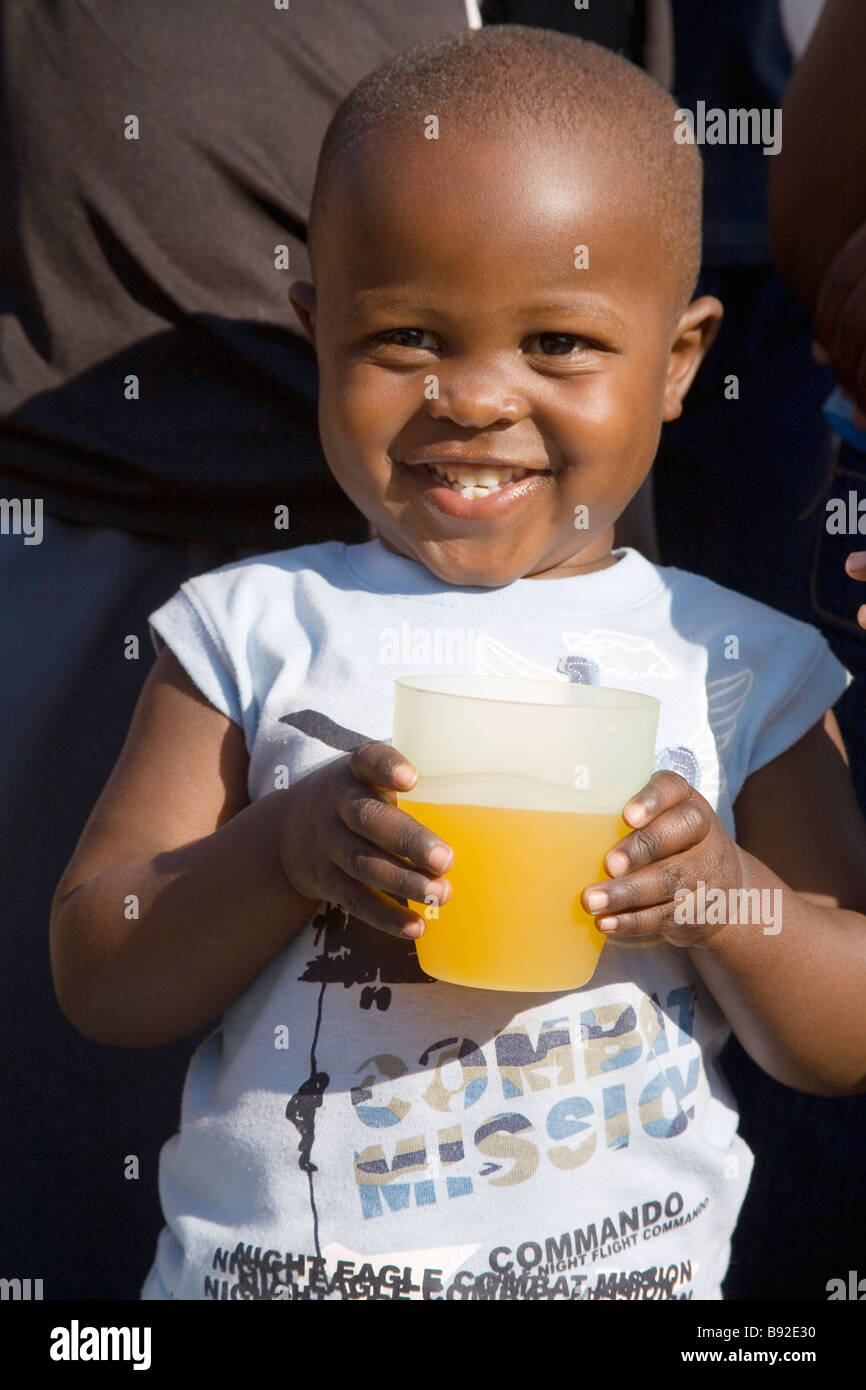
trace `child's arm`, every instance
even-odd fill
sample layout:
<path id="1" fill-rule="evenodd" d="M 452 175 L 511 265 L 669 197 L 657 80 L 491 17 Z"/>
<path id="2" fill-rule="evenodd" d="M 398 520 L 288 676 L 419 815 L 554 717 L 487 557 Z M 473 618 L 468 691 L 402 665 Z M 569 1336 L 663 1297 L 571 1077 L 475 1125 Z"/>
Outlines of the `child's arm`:
<path id="1" fill-rule="evenodd" d="M 634 800 L 648 809 L 641 828 L 618 843 L 629 859 L 612 880 L 586 888 L 582 901 L 599 919 L 616 914 L 618 932 L 628 936 L 661 930 L 667 942 L 688 948 L 694 965 L 719 1004 L 744 1048 L 763 1069 L 785 1085 L 817 1094 L 845 1096 L 866 1092 L 866 830 L 856 801 L 835 716 L 830 711 L 798 743 L 747 780 L 734 807 L 739 839 L 735 846 L 705 799 L 673 772 L 658 773 Z M 695 892 L 700 879 L 710 888 L 770 890 L 764 903 L 773 905 L 775 889 L 781 893 L 781 930 L 765 915 L 762 922 L 742 921 L 721 926 L 675 923 L 675 894 L 684 888 Z M 605 911 L 587 903 L 592 890 L 606 892 L 611 906 Z"/>
<path id="2" fill-rule="evenodd" d="M 394 772 L 406 762 L 397 751 L 377 742 L 315 770 L 292 786 L 247 803 L 248 757 L 242 730 L 208 703 L 166 647 L 146 680 L 121 755 L 90 817 L 53 899 L 50 927 L 51 966 L 58 1002 L 72 1025 L 94 1041 L 129 1047 L 152 1046 L 180 1039 L 220 1016 L 301 928 L 321 902 L 338 902 L 379 930 L 413 937 L 417 914 L 384 896 L 384 892 L 417 900 L 440 892 L 441 880 L 413 871 L 441 841 L 383 797 L 395 796 Z"/>

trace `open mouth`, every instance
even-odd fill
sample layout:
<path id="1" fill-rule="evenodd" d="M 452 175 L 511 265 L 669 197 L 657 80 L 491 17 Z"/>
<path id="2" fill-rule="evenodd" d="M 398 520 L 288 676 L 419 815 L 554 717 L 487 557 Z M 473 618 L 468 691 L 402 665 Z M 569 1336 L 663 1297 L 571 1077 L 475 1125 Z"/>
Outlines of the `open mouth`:
<path id="1" fill-rule="evenodd" d="M 447 516 L 452 522 L 495 523 L 508 516 L 515 515 L 556 485 L 552 469 L 521 465 L 497 458 L 422 458 L 398 462 L 398 471 L 408 477 L 411 490 L 436 517 L 438 522 Z"/>
<path id="2" fill-rule="evenodd" d="M 466 500 L 480 499 L 532 475 L 549 474 L 550 470 L 527 469 L 514 465 L 482 464 L 471 467 L 464 464 L 441 464 L 432 462 L 418 466 Z"/>

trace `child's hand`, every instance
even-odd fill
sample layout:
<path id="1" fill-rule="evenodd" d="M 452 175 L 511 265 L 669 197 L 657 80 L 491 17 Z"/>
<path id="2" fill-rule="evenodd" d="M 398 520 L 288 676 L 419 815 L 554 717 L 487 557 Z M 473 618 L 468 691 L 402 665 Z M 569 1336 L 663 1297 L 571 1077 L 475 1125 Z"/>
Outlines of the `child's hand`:
<path id="1" fill-rule="evenodd" d="M 423 934 L 424 925 L 417 913 L 383 895 L 422 901 L 431 896 L 446 902 L 452 886 L 438 875 L 453 862 L 453 852 L 441 839 L 395 805 L 397 791 L 408 791 L 418 775 L 399 752 L 383 742 L 368 742 L 354 752 L 316 769 L 282 794 L 286 807 L 277 849 L 286 878 L 297 893 L 316 902 L 335 903 L 373 927 L 393 936 L 414 939 Z"/>
<path id="2" fill-rule="evenodd" d="M 866 581 L 866 552 L 859 551 L 850 553 L 846 560 L 846 571 L 850 577 L 860 581 Z M 861 628 L 866 629 L 866 604 L 860 606 L 856 615 L 858 624 Z"/>
<path id="3" fill-rule="evenodd" d="M 706 941 L 723 929 L 721 925 L 675 923 L 675 894 L 678 889 L 695 890 L 700 879 L 710 888 L 742 887 L 743 877 L 738 848 L 707 801 L 678 774 L 668 770 L 657 772 L 623 810 L 625 822 L 638 828 L 618 842 L 605 856 L 605 867 L 613 879 L 586 887 L 581 895 L 582 907 L 596 917 L 596 925 L 612 939 L 659 935 L 677 946 L 693 946 Z M 603 894 L 607 901 L 601 902 L 594 895 Z"/>

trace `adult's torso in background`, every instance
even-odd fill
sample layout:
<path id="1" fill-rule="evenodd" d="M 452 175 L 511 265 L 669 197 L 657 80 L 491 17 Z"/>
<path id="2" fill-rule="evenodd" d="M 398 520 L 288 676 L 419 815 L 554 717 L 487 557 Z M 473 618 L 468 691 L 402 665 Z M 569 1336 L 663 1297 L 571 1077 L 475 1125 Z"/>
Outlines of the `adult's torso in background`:
<path id="1" fill-rule="evenodd" d="M 155 535 L 274 547 L 273 505 L 290 506 L 290 544 L 337 535 L 364 540 L 366 525 L 329 476 L 316 439 L 316 363 L 286 297 L 291 279 L 307 276 L 306 221 L 320 140 L 337 105 L 364 74 L 401 49 L 469 26 L 465 0 L 396 5 L 393 0 L 294 0 L 289 9 L 239 0 L 87 0 L 7 0 L 0 23 L 2 74 L 0 124 L 0 492 L 41 497 L 54 515 Z"/>

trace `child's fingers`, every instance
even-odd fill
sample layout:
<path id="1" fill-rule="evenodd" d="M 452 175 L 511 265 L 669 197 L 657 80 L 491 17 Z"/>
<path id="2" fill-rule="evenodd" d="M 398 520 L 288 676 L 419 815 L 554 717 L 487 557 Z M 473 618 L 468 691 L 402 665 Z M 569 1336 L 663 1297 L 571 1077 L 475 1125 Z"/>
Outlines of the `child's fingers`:
<path id="1" fill-rule="evenodd" d="M 410 899 L 421 903 L 431 896 L 441 903 L 450 896 L 451 886 L 446 880 L 418 872 L 400 859 L 376 849 L 369 841 L 353 834 L 347 834 L 331 849 L 331 861 L 352 878 L 370 887 L 376 888 L 392 897 Z"/>
<path id="2" fill-rule="evenodd" d="M 670 770 L 662 770 L 653 774 L 652 778 L 636 795 L 632 797 L 623 809 L 623 817 L 627 824 L 637 827 L 643 826 L 663 811 L 694 795 L 695 791 L 681 775 Z"/>
<path id="3" fill-rule="evenodd" d="M 671 904 L 678 889 L 690 886 L 694 878 L 694 861 L 680 854 L 636 870 L 620 878 L 589 886 L 581 895 L 581 903 L 585 910 L 597 917 L 635 912 L 640 909 L 659 907 Z"/>
<path id="4" fill-rule="evenodd" d="M 693 798 L 681 802 L 672 808 L 661 813 L 648 823 L 617 842 L 605 856 L 605 869 L 614 879 L 634 869 L 685 851 L 701 842 L 710 831 L 712 812 L 707 802 Z M 607 885 L 592 885 L 600 888 Z"/>
<path id="5" fill-rule="evenodd" d="M 419 869 L 441 873 L 451 867 L 454 858 L 453 851 L 430 829 L 422 825 L 405 811 L 394 806 L 388 801 L 373 796 L 359 787 L 337 803 L 337 810 L 346 827 L 367 842 L 389 853 L 409 860 Z"/>
<path id="6" fill-rule="evenodd" d="M 661 939 L 674 946 L 687 947 L 701 945 L 724 928 L 723 924 L 712 924 L 677 921 L 676 916 L 678 905 L 676 901 L 666 901 L 624 912 L 602 914 L 596 921 L 596 925 L 612 945 L 645 945 Z"/>
<path id="7" fill-rule="evenodd" d="M 380 741 L 370 741 L 356 749 L 349 760 L 348 769 L 357 779 L 371 786 L 407 791 L 417 779 L 416 771 L 401 753 L 389 745 Z"/>
<path id="8" fill-rule="evenodd" d="M 852 578 L 859 581 L 866 581 L 866 551 L 853 552 L 848 555 L 845 562 L 846 573 Z M 859 606 L 856 615 L 856 620 L 861 629 L 866 629 L 866 604 Z"/>
<path id="9" fill-rule="evenodd" d="M 635 941 L 650 937 L 655 940 L 671 938 L 662 936 L 675 928 L 674 914 L 675 904 L 667 902 L 626 913 L 603 915 L 596 922 L 599 930 L 610 938 L 611 943 L 622 944 L 629 940 Z M 686 936 L 684 943 L 676 942 L 671 944 L 697 944 L 695 928 L 691 926 L 691 937 Z M 688 932 L 689 928 L 679 928 L 680 932 Z"/>
<path id="10" fill-rule="evenodd" d="M 374 928 L 390 936 L 406 940 L 414 940 L 424 934 L 424 924 L 417 912 L 392 900 L 388 896 L 373 888 L 368 888 L 333 865 L 334 889 L 328 900 L 338 902 L 345 910 Z"/>

